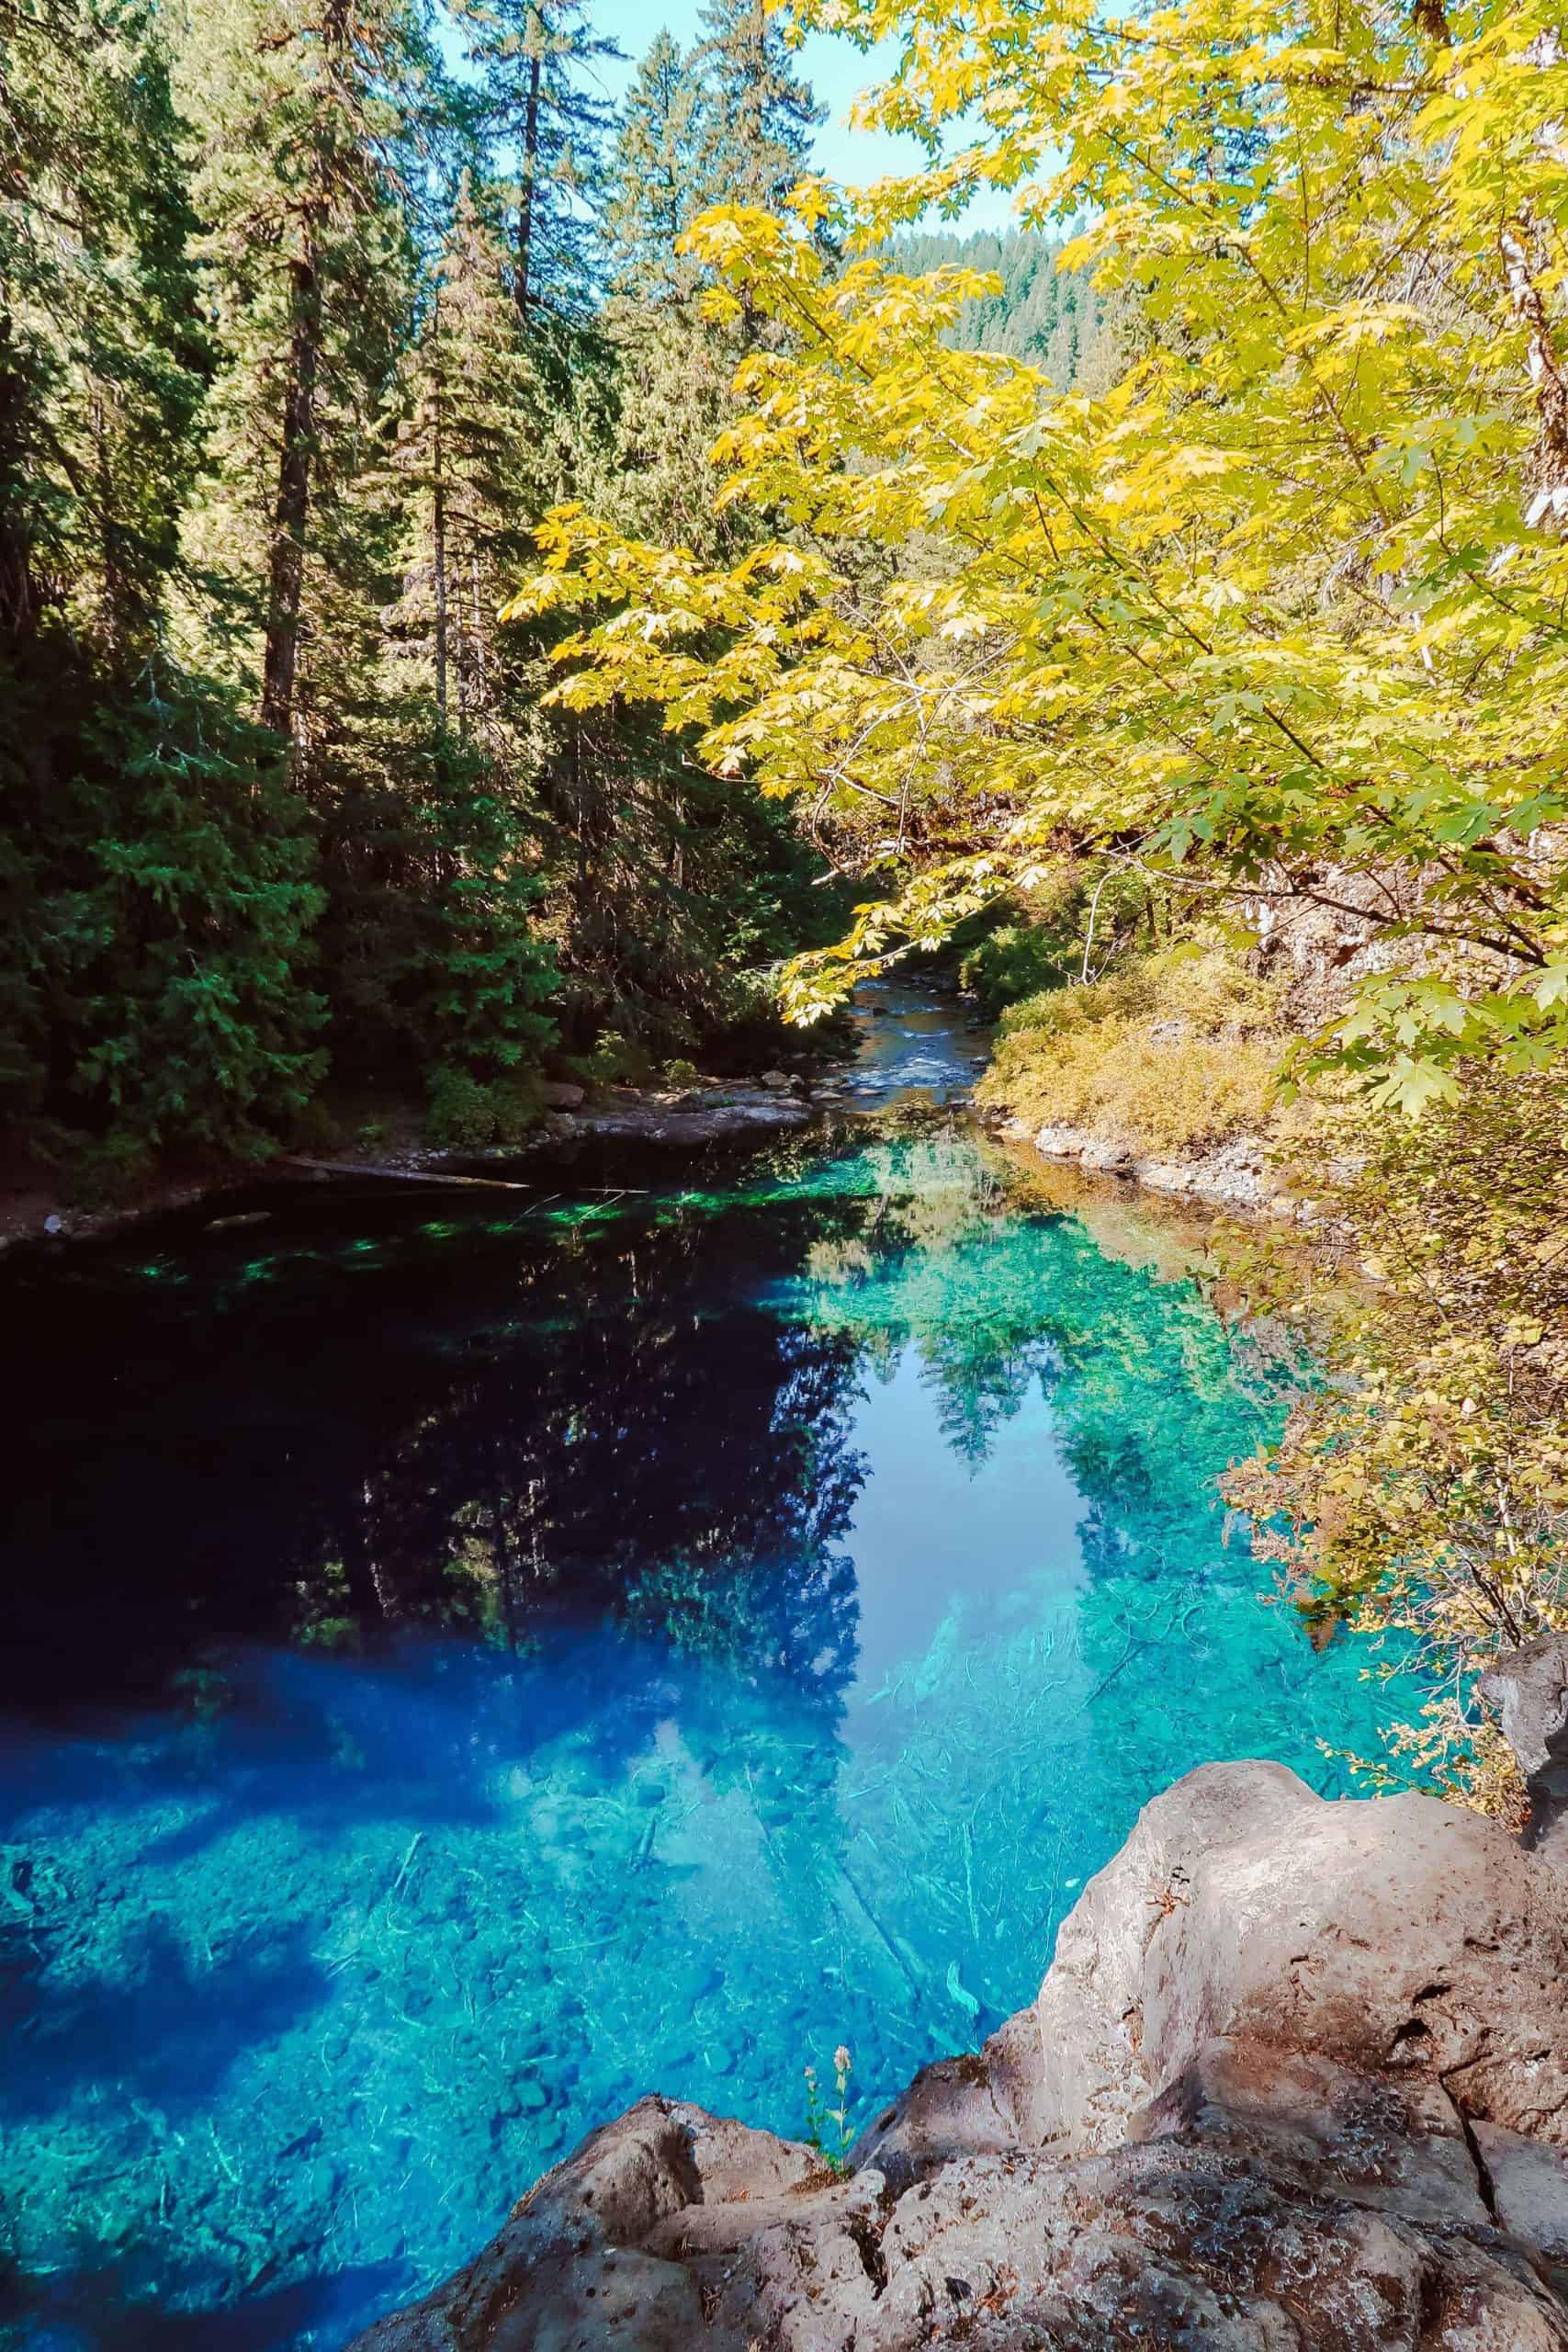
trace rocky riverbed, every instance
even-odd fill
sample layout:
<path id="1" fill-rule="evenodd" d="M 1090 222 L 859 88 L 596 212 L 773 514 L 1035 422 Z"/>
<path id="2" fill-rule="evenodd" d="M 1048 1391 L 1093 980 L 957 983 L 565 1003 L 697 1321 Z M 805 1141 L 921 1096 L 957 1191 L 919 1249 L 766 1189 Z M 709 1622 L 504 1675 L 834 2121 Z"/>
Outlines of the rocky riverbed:
<path id="1" fill-rule="evenodd" d="M 1492 1685 L 1532 1781 L 1531 1847 L 1482 1818 L 1420 1795 L 1328 1804 L 1277 1763 L 1203 1766 L 1156 1798 L 1066 1920 L 1040 1994 L 976 2055 L 930 2066 L 879 2115 L 838 2177 L 814 2150 L 656 2096 L 647 2097 L 528 2190 L 496 2240 L 445 2287 L 360 2338 L 363 2352 L 901 2352 L 940 2344 L 1033 2352 L 1202 2346 L 1222 2352 L 1542 2352 L 1568 2346 L 1568 1888 L 1546 1833 L 1568 1718 L 1568 1648 L 1537 1645 Z"/>

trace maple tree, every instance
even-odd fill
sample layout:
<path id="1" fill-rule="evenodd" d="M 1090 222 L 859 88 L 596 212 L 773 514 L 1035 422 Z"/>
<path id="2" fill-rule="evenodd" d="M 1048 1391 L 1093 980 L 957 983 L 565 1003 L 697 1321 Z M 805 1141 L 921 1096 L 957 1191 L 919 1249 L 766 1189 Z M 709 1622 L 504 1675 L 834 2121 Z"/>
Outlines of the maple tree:
<path id="1" fill-rule="evenodd" d="M 670 729 L 697 730 L 705 764 L 805 803 L 811 822 L 874 888 L 840 946 L 797 962 L 787 986 L 796 1016 L 810 1019 L 891 952 L 933 939 L 1004 887 L 1026 891 L 1069 846 L 1258 904 L 1354 899 L 1391 937 L 1389 964 L 1314 1049 L 1410 1111 L 1453 1092 L 1470 1057 L 1535 1069 L 1568 1044 L 1568 868 L 1562 841 L 1568 689 L 1568 366 L 1558 347 L 1568 188 L 1560 139 L 1565 92 L 1556 19 L 1540 2 L 1404 8 L 1337 0 L 1196 0 L 1107 15 L 1081 0 L 951 11 L 942 0 L 800 0 L 798 22 L 895 43 L 897 67 L 865 117 L 926 137 L 928 168 L 847 196 L 807 178 L 780 212 L 728 206 L 703 217 L 689 243 L 718 282 L 713 307 L 778 322 L 741 365 L 742 413 L 719 443 L 723 500 L 761 509 L 773 534 L 728 569 L 625 536 L 570 505 L 547 524 L 544 566 L 513 609 L 576 616 L 557 697 L 579 710 L 629 697 L 659 706 Z M 885 250 L 898 227 L 987 187 L 1015 188 L 1031 226 L 1085 220 L 1065 259 L 1137 296 L 1141 326 L 1118 380 L 1101 394 L 1059 390 L 1022 360 L 950 347 L 954 320 L 988 283 L 958 266 L 909 277 Z M 824 220 L 851 254 L 841 268 L 823 252 Z"/>

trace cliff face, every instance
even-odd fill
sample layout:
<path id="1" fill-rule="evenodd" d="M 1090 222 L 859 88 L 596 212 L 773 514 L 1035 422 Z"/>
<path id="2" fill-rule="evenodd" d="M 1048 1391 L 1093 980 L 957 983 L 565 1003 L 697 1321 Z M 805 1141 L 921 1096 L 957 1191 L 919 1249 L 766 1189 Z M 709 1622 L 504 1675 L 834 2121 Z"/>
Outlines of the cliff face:
<path id="1" fill-rule="evenodd" d="M 944 2344 L 1031 2352 L 1202 2346 L 1224 2352 L 1568 2352 L 1568 1874 L 1492 1824 L 1423 1796 L 1331 1804 L 1273 1763 L 1205 1766 L 1155 1800 L 1066 1921 L 1041 1994 L 977 2054 L 927 2068 L 864 2133 L 845 2180 L 826 2176 L 812 2151 L 661 2098 L 646 2098 L 536 2184 L 478 2260 L 423 2302 L 368 2331 L 356 2352 L 899 2352 Z"/>

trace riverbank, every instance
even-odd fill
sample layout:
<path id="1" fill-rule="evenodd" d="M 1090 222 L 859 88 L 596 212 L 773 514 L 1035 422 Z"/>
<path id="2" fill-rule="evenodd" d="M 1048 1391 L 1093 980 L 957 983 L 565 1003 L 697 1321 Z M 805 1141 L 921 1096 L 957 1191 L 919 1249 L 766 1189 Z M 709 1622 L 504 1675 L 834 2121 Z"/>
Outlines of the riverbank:
<path id="1" fill-rule="evenodd" d="M 516 1143 L 479 1151 L 424 1145 L 412 1120 L 383 1142 L 355 1141 L 310 1152 L 280 1150 L 265 1161 L 164 1172 L 124 1203 L 85 1208 L 35 1181 L 0 1193 L 0 1253 L 28 1243 L 80 1241 L 110 1238 L 165 1215 L 210 1204 L 220 1213 L 244 1214 L 244 1200 L 260 1188 L 345 1179 L 457 1184 L 504 1182 L 505 1172 L 578 1142 L 613 1138 L 685 1149 L 782 1132 L 807 1124 L 817 1104 L 840 1099 L 831 1081 L 817 1086 L 797 1073 L 779 1071 L 754 1084 L 712 1080 L 682 1089 L 550 1087 L 553 1102 L 533 1132 Z"/>
<path id="2" fill-rule="evenodd" d="M 539 1168 L 568 1167 L 574 1149 L 601 1143 L 647 1147 L 657 1153 L 686 1153 L 785 1134 L 833 1112 L 877 1111 L 902 1104 L 956 1105 L 968 1102 L 989 1051 L 989 1032 L 942 986 L 894 979 L 864 987 L 851 1008 L 842 1051 L 835 1060 L 804 1054 L 742 1079 L 696 1075 L 680 1085 L 544 1081 L 538 1125 L 515 1142 L 481 1148 L 429 1145 L 417 1113 L 378 1105 L 378 1116 L 344 1119 L 344 1139 L 285 1149 L 260 1162 L 169 1167 L 123 1203 L 82 1206 L 28 1170 L 0 1184 L 0 1255 L 19 1245 L 104 1239 L 173 1213 L 212 1204 L 220 1218 L 254 1213 L 256 1198 L 282 1185 L 343 1181 L 441 1185 L 536 1183 Z"/>
<path id="3" fill-rule="evenodd" d="M 1089 1174 L 1115 1178 L 1151 1193 L 1239 1215 L 1291 1222 L 1308 1222 L 1312 1205 L 1292 1195 L 1274 1165 L 1268 1135 L 1239 1134 L 1192 1154 L 1143 1154 L 1125 1137 L 1094 1129 L 1050 1124 L 1036 1127 L 1029 1120 L 992 1112 L 987 1123 L 1008 1142 L 1025 1145 L 1047 1160 L 1075 1165 Z"/>

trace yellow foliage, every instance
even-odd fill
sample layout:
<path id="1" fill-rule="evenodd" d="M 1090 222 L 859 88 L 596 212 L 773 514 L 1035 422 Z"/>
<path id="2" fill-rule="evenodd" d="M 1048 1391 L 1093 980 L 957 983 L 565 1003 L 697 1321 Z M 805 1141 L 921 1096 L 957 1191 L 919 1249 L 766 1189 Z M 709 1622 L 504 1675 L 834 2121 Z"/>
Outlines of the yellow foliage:
<path id="1" fill-rule="evenodd" d="M 813 179 L 782 218 L 738 206 L 707 214 L 688 241 L 720 304 L 761 322 L 738 379 L 744 411 L 717 447 L 721 495 L 767 516 L 774 539 L 731 571 L 615 536 L 571 508 L 548 525 L 543 568 L 513 609 L 572 616 L 559 698 L 580 707 L 624 696 L 657 705 L 716 773 L 802 799 L 817 833 L 874 881 L 845 950 L 796 970 L 791 1007 L 811 1019 L 871 966 L 1069 854 L 1111 855 L 1251 899 L 1318 895 L 1348 874 L 1372 879 L 1362 910 L 1418 953 L 1316 1046 L 1316 1061 L 1363 1074 L 1411 1114 L 1450 1093 L 1452 1071 L 1487 1056 L 1522 1070 L 1568 1047 L 1568 327 L 1562 296 L 1568 206 L 1561 130 L 1568 100 L 1558 0 L 1179 0 L 1153 9 L 1090 8 L 1084 0 L 794 0 L 795 18 L 886 43 L 897 65 L 866 119 L 963 141 L 940 165 L 847 197 Z M 985 187 L 1019 189 L 1027 220 L 1088 223 L 1072 255 L 1138 307 L 1124 376 L 1101 395 L 1063 394 L 1022 361 L 947 348 L 943 333 L 976 284 L 966 273 L 900 274 L 885 245 L 897 225 Z M 837 262 L 814 230 L 827 223 L 850 256 Z"/>
<path id="2" fill-rule="evenodd" d="M 1277 990 L 1248 976 L 1224 950 L 1180 948 L 1127 963 L 1099 983 L 1044 991 L 1004 1015 L 993 1064 L 979 1090 L 981 1101 L 1036 1123 L 1080 1126 L 1145 1153 L 1187 1152 L 1267 1125 L 1286 1038 L 1279 1024 Z"/>
<path id="3" fill-rule="evenodd" d="M 1297 1186 L 1318 1198 L 1325 1254 L 1372 1276 L 1322 1336 L 1332 1380 L 1297 1411 L 1280 1447 L 1230 1475 L 1226 1498 L 1259 1521 L 1254 1549 L 1278 1561 L 1306 1613 L 1415 1650 L 1431 1675 L 1433 1695 L 1422 1719 L 1395 1738 L 1396 1757 L 1486 1810 L 1506 1810 L 1517 1799 L 1517 1777 L 1469 1698 L 1475 1672 L 1501 1649 L 1568 1624 L 1568 1256 L 1560 1219 L 1568 1088 L 1555 1074 L 1521 1080 L 1469 1070 L 1462 1105 L 1434 1109 L 1419 1126 L 1327 1113 L 1295 1148 Z M 1301 1291 L 1301 1268 L 1287 1264 L 1278 1279 L 1285 1295 Z"/>

